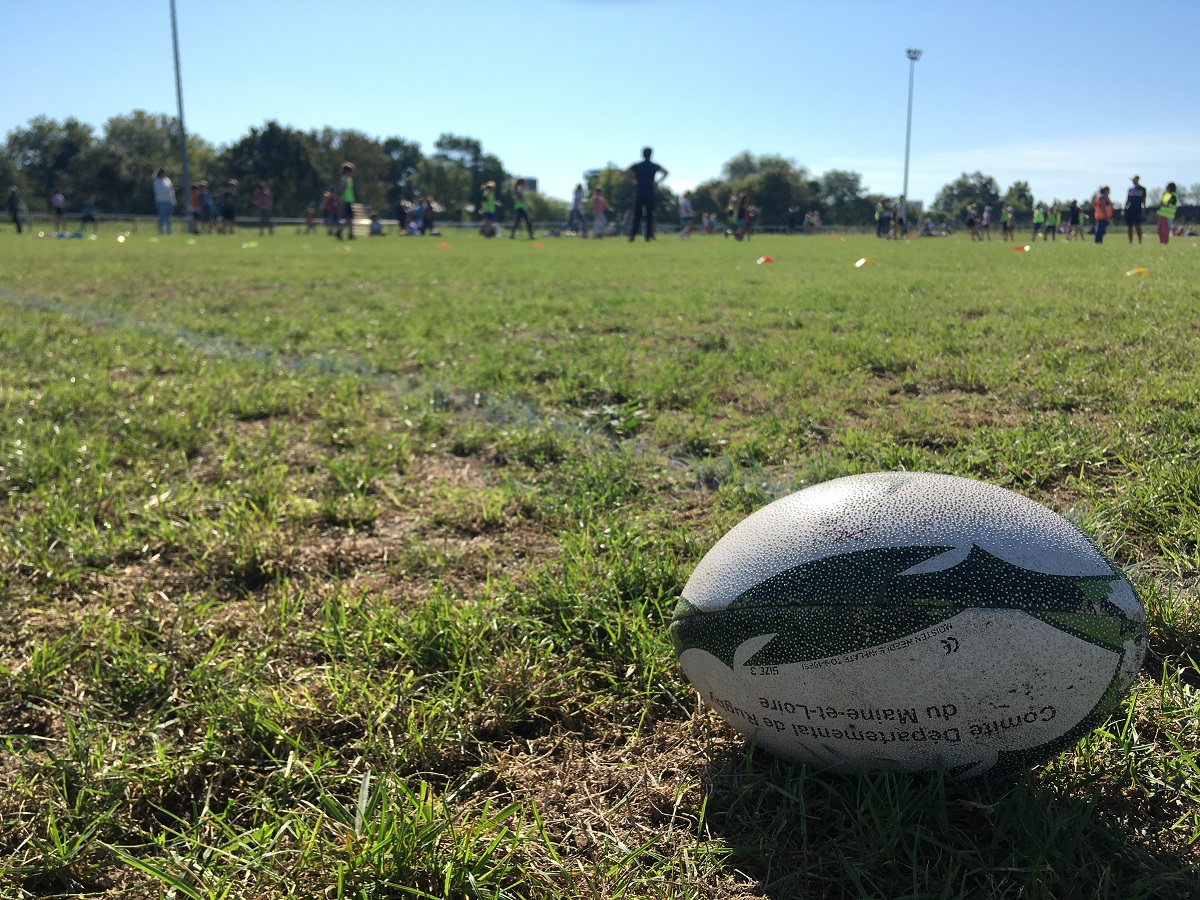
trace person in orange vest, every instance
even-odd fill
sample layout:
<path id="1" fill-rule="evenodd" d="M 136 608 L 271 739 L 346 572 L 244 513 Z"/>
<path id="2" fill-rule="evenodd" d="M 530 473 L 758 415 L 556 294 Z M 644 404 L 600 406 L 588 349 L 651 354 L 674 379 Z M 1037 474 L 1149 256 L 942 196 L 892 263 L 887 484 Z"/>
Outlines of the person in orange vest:
<path id="1" fill-rule="evenodd" d="M 1179 199 L 1176 192 L 1177 188 L 1174 182 L 1167 183 L 1158 211 L 1158 233 L 1160 244 L 1164 245 L 1168 243 L 1179 203 Z"/>
<path id="2" fill-rule="evenodd" d="M 1114 209 L 1110 197 L 1110 186 L 1102 186 L 1095 198 L 1093 203 L 1095 223 L 1095 244 L 1101 244 L 1105 233 L 1112 218 Z"/>

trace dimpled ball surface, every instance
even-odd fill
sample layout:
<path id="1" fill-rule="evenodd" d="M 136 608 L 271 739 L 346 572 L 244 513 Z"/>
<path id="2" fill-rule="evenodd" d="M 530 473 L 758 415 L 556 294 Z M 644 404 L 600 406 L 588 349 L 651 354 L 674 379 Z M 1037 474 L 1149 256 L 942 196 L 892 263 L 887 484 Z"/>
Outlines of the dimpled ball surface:
<path id="1" fill-rule="evenodd" d="M 963 478 L 923 473 L 881 473 L 846 477 L 817 485 L 776 501 L 740 522 L 702 559 L 685 587 L 671 622 L 672 639 L 683 670 L 704 700 L 759 747 L 788 759 L 835 771 L 944 769 L 964 778 L 1009 772 L 1044 761 L 1101 723 L 1126 693 L 1140 667 L 1146 647 L 1145 612 L 1129 580 L 1074 525 L 1045 507 L 997 486 Z"/>

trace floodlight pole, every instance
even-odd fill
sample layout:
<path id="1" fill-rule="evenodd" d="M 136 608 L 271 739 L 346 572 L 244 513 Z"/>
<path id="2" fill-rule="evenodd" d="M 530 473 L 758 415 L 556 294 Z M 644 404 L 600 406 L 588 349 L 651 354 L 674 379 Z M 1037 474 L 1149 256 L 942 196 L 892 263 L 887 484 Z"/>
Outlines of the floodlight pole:
<path id="1" fill-rule="evenodd" d="M 188 224 L 189 232 L 194 223 L 190 221 L 191 212 L 190 201 L 191 185 L 186 140 L 186 131 L 184 121 L 181 77 L 175 0 L 170 0 L 171 19 L 178 112 L 180 150 L 182 163 L 182 187 L 186 212 L 185 219 L 189 219 Z"/>
<path id="2" fill-rule="evenodd" d="M 913 87 L 915 68 L 915 62 L 920 59 L 923 50 L 910 48 L 906 50 L 906 55 L 910 62 L 910 76 L 908 98 L 908 105 L 906 139 L 903 188 L 903 195 L 907 202 L 908 194 L 908 181 L 912 115 Z"/>

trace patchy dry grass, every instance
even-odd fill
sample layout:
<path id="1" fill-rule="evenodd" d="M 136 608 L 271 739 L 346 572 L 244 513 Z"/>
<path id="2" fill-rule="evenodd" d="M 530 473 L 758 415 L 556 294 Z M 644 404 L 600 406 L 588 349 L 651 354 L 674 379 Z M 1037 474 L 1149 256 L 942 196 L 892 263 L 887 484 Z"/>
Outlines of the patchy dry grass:
<path id="1" fill-rule="evenodd" d="M 1200 428 L 1197 309 L 1200 259 L 1190 247 L 1057 246 L 1019 255 L 957 242 L 755 240 L 778 261 L 757 267 L 741 245 L 720 240 L 640 246 L 547 241 L 544 250 L 457 239 L 448 253 L 416 240 L 341 246 L 282 236 L 249 252 L 232 243 L 6 241 L 0 309 L 0 896 L 485 898 L 1190 897 L 1199 894 L 1200 470 L 1191 458 Z M 1151 614 L 1151 655 L 1130 699 L 1107 726 L 1041 769 L 999 782 L 955 784 L 940 777 L 832 777 L 758 754 L 698 702 L 673 662 L 665 624 L 692 566 L 733 523 L 775 497 L 838 474 L 900 468 L 948 472 L 1000 483 L 1070 515 L 1129 570 Z M 1132 282 L 1122 272 L 1144 263 L 1153 276 Z M 869 244 L 876 268 L 852 267 Z"/>

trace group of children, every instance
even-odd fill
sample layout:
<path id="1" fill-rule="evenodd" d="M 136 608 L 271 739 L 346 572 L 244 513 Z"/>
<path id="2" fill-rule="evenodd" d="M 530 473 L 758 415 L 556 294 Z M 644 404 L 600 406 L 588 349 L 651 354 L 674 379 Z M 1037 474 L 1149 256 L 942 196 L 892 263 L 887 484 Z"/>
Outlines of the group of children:
<path id="1" fill-rule="evenodd" d="M 219 234 L 236 233 L 236 202 L 239 183 L 236 179 L 229 179 L 216 196 L 212 192 L 208 181 L 202 180 L 191 185 L 188 202 L 189 214 L 188 229 L 191 234 L 211 234 L 214 230 Z M 266 190 L 265 185 L 260 184 L 255 196 L 256 206 L 260 201 L 260 192 Z"/>
<path id="2" fill-rule="evenodd" d="M 590 198 L 586 200 L 582 183 L 574 187 L 572 202 L 567 221 L 561 228 L 551 230 L 556 234 L 573 232 L 584 238 L 591 237 L 600 238 L 614 234 L 610 229 L 608 215 L 612 210 L 600 186 L 594 188 Z M 513 221 L 509 236 L 512 240 L 523 223 L 530 240 L 535 237 L 525 194 L 527 183 L 524 178 L 517 178 L 512 186 Z M 486 238 L 497 237 L 496 216 L 498 205 L 495 182 L 490 181 L 482 185 L 482 205 L 483 221 L 480 227 L 480 234 Z M 585 206 L 590 215 L 590 220 L 585 213 Z"/>
<path id="3" fill-rule="evenodd" d="M 907 213 L 907 204 L 905 195 L 901 195 L 894 200 L 887 198 L 882 198 L 877 202 L 874 213 L 874 217 L 876 224 L 876 236 L 880 238 L 899 239 L 906 237 L 908 232 Z"/>

